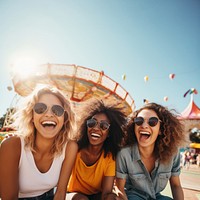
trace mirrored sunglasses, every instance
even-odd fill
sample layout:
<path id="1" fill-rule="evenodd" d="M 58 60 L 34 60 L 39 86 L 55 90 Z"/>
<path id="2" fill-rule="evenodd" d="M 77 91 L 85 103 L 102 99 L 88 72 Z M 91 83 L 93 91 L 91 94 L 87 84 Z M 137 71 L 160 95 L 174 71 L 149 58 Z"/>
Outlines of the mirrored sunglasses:
<path id="1" fill-rule="evenodd" d="M 99 122 L 95 119 L 92 118 L 92 119 L 87 120 L 87 127 L 89 128 L 93 128 L 98 125 L 99 125 L 99 128 L 104 131 L 109 129 L 110 125 L 109 123 L 105 121 L 101 121 Z"/>
<path id="2" fill-rule="evenodd" d="M 40 114 L 42 114 L 46 112 L 48 108 L 46 104 L 42 103 L 36 103 L 33 109 L 35 113 Z M 59 117 L 63 115 L 65 111 L 63 107 L 59 105 L 53 105 L 51 108 L 51 112 L 55 115 Z"/>
<path id="3" fill-rule="evenodd" d="M 157 125 L 160 120 L 161 123 L 161 120 L 156 117 L 151 117 L 149 118 L 147 124 L 148 122 L 149 126 L 153 127 Z M 137 117 L 134 119 L 134 123 L 138 126 L 140 126 L 144 123 L 145 119 L 142 117 Z"/>

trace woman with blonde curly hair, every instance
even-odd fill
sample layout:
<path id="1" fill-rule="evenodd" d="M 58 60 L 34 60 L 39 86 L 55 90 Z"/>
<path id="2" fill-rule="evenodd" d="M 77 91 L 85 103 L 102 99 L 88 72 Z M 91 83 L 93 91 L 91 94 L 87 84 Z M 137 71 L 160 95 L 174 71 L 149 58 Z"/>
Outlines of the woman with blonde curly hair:
<path id="1" fill-rule="evenodd" d="M 31 94 L 24 99 L 24 103 L 18 110 L 15 116 L 15 121 L 13 125 L 18 130 L 16 136 L 5 139 L 0 146 L 0 196 L 2 200 L 7 199 L 41 199 L 53 199 L 54 197 L 54 189 L 57 185 L 60 174 L 61 166 L 65 166 L 65 181 L 69 179 L 73 165 L 75 160 L 78 147 L 77 143 L 73 141 L 73 137 L 74 115 L 71 109 L 70 103 L 60 91 L 50 86 L 39 86 Z M 59 197 L 59 191 L 57 191 L 55 197 Z"/>
<path id="2" fill-rule="evenodd" d="M 124 147 L 119 153 L 116 160 L 117 164 L 116 180 L 116 184 L 119 190 L 119 195 L 120 199 L 137 200 L 155 199 L 164 200 L 168 200 L 172 198 L 164 196 L 160 193 L 166 186 L 169 179 L 172 192 L 173 199 L 178 200 L 183 200 L 184 196 L 179 177 L 180 173 L 180 159 L 179 148 L 183 146 L 187 140 L 186 140 L 182 125 L 175 114 L 174 110 L 169 110 L 161 105 L 154 103 L 148 103 L 134 113 L 128 123 L 127 130 L 127 147 Z"/>

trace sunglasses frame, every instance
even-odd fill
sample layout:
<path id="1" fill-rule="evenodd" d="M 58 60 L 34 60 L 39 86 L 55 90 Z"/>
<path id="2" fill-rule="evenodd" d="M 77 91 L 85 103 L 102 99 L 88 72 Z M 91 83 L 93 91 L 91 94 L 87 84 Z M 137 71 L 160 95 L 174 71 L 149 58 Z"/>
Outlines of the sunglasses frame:
<path id="1" fill-rule="evenodd" d="M 46 113 L 49 108 L 45 103 L 41 103 L 39 102 L 35 104 L 33 108 L 34 112 L 38 114 L 42 114 Z M 50 109 L 51 109 L 51 113 L 56 116 L 59 117 L 63 116 L 65 112 L 64 108 L 60 105 L 54 104 L 56 105 L 52 105 Z M 56 112 L 56 107 L 62 108 L 63 109 L 62 114 L 56 114 L 59 113 L 58 109 L 56 113 L 55 110 Z M 37 109 L 42 109 L 42 112 L 38 112 L 36 107 L 37 105 L 41 105 L 41 107 Z M 43 109 L 42 107 L 43 105 Z M 44 109 L 45 107 L 45 111 Z"/>
<path id="2" fill-rule="evenodd" d="M 148 118 L 148 121 L 147 122 L 150 127 L 155 127 L 158 123 L 159 122 L 163 122 L 157 117 L 152 117 Z M 141 126 L 145 121 L 145 120 L 147 120 L 142 117 L 136 117 L 135 119 L 134 117 L 134 122 L 137 126 Z M 143 123 L 141 123 L 138 121 L 135 121 L 138 119 L 142 119 L 141 122 Z M 158 121 L 154 121 L 154 122 L 151 120 L 155 119 Z M 140 123 L 138 125 L 138 122 Z"/>
<path id="3" fill-rule="evenodd" d="M 98 124 L 98 128 L 99 128 L 103 131 L 105 131 L 109 129 L 110 125 L 107 121 L 103 121 L 103 120 L 99 122 L 95 119 L 93 118 L 89 119 L 88 119 L 86 123 L 88 128 L 93 128 L 97 126 Z M 94 126 L 91 127 L 89 126 L 88 125 L 91 120 L 93 120 L 93 122 L 95 122 Z M 107 124 L 107 128 L 105 129 L 101 128 L 104 126 L 101 124 L 104 124 L 102 123 Z"/>

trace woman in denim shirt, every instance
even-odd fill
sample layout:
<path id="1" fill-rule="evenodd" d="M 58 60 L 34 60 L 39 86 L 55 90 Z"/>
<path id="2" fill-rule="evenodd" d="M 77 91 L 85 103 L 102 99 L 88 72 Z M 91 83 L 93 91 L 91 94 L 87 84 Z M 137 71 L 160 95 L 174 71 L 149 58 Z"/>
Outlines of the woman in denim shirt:
<path id="1" fill-rule="evenodd" d="M 186 140 L 182 125 L 173 113 L 166 108 L 155 103 L 149 103 L 137 111 L 136 111 L 134 116 L 128 121 L 127 138 L 127 142 L 128 146 L 124 148 L 118 153 L 117 160 L 116 185 L 119 191 L 119 199 L 140 200 L 154 199 L 164 200 L 168 200 L 172 198 L 161 195 L 160 192 L 164 190 L 169 179 L 173 197 L 176 200 L 183 200 L 184 196 L 179 177 L 180 173 L 180 160 L 179 147 L 183 146 Z"/>

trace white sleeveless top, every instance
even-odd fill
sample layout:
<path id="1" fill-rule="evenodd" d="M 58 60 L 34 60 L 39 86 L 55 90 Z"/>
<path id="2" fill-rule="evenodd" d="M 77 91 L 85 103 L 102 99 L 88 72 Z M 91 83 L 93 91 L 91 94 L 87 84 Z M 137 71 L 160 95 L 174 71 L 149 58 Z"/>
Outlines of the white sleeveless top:
<path id="1" fill-rule="evenodd" d="M 33 155 L 31 151 L 24 147 L 24 139 L 20 136 L 21 142 L 21 155 L 19 165 L 19 193 L 18 197 L 20 198 L 27 197 L 31 197 L 38 196 L 44 193 L 57 186 L 58 181 L 62 164 L 63 161 L 65 157 L 65 153 L 66 145 L 65 146 L 62 153 L 59 157 L 55 157 L 49 170 L 45 173 L 41 173 L 38 169 L 35 163 Z"/>

